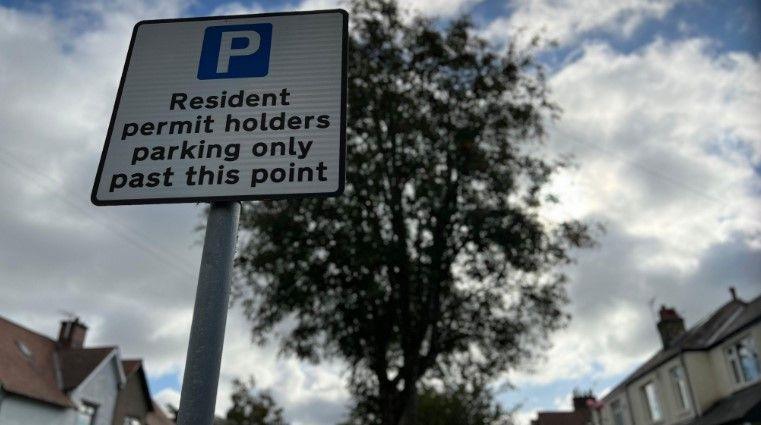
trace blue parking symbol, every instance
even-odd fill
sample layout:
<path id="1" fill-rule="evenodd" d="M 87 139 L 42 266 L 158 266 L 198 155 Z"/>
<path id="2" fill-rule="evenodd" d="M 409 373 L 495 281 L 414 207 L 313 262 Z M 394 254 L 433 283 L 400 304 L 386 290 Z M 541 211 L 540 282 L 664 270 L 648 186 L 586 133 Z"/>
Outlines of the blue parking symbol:
<path id="1" fill-rule="evenodd" d="M 201 80 L 211 79 L 234 78 L 261 77 L 268 75 L 271 43 L 272 37 L 272 24 L 268 23 L 255 24 L 216 26 L 206 28 L 203 41 L 197 76 Z"/>

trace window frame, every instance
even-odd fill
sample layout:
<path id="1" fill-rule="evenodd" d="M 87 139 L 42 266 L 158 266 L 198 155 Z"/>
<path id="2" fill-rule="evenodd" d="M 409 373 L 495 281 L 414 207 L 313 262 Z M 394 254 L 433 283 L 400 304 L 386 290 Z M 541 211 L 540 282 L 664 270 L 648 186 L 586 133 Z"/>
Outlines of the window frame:
<path id="1" fill-rule="evenodd" d="M 624 413 L 624 409 L 622 400 L 618 399 L 612 401 L 610 406 L 611 408 L 611 416 L 613 425 L 626 425 L 626 421 Z"/>
<path id="2" fill-rule="evenodd" d="M 669 369 L 669 375 L 673 390 L 677 403 L 677 407 L 683 412 L 688 411 L 692 408 L 691 397 L 691 393 L 688 382 L 685 369 L 680 365 L 675 365 Z"/>
<path id="3" fill-rule="evenodd" d="M 741 387 L 753 384 L 761 380 L 761 364 L 753 335 L 749 334 L 744 335 L 735 339 L 723 349 L 724 356 L 729 370 L 730 377 L 736 387 Z M 742 362 L 743 358 L 740 352 L 742 348 L 750 351 L 751 355 L 751 359 L 755 364 L 755 369 L 756 377 L 751 377 L 748 376 Z"/>
<path id="4" fill-rule="evenodd" d="M 647 382 L 640 387 L 641 394 L 648 416 L 650 423 L 659 423 L 663 421 L 665 417 L 661 400 L 656 381 L 654 379 Z M 648 387 L 652 388 L 652 400 L 655 405 L 651 404 L 651 398 L 648 394 Z M 659 416 L 656 418 L 655 412 Z"/>

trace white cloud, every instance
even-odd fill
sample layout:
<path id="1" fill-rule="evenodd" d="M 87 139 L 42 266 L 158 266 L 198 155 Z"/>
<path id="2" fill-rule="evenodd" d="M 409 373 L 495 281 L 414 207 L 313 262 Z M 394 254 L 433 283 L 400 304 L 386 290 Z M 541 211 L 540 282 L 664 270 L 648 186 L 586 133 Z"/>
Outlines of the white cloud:
<path id="1" fill-rule="evenodd" d="M 574 154 L 578 167 L 556 178 L 555 187 L 563 202 L 549 214 L 555 218 L 587 217 L 609 226 L 598 249 L 580 254 L 578 266 L 569 268 L 572 322 L 569 328 L 553 336 L 554 345 L 534 374 L 513 374 L 516 383 L 541 385 L 561 380 L 606 379 L 626 372 L 657 350 L 660 344 L 648 300 L 675 305 L 691 325 L 730 298 L 725 288 L 735 284 L 746 297 L 757 297 L 760 268 L 761 203 L 758 172 L 754 170 L 761 157 L 761 125 L 756 117 L 761 110 L 761 59 L 748 54 L 715 52 L 707 40 L 693 39 L 669 42 L 660 40 L 625 55 L 601 43 L 585 44 L 579 57 L 549 79 L 555 98 L 564 109 L 563 118 L 551 128 L 550 145 L 553 151 Z"/>
<path id="2" fill-rule="evenodd" d="M 230 405 L 231 383 L 233 379 L 254 376 L 258 389 L 270 391 L 277 402 L 284 407 L 285 416 L 296 425 L 313 425 L 334 424 L 345 416 L 344 406 L 348 403 L 349 397 L 343 377 L 344 365 L 338 362 L 326 362 L 316 365 L 301 362 L 291 357 L 285 358 L 278 356 L 278 348 L 271 345 L 260 347 L 252 345 L 247 323 L 239 310 L 235 309 L 229 313 L 220 381 L 220 388 L 217 400 L 217 413 L 222 414 Z"/>
<path id="3" fill-rule="evenodd" d="M 253 14 L 266 12 L 266 10 L 259 2 L 253 2 L 249 4 L 238 2 L 230 2 L 232 3 L 227 3 L 217 6 L 210 14 L 210 16 L 227 15 L 249 14 Z"/>
<path id="4" fill-rule="evenodd" d="M 260 1 L 246 2 L 239 1 L 221 4 L 214 9 L 210 14 L 212 16 L 219 15 L 255 14 L 259 13 L 274 12 L 303 11 L 331 9 L 337 8 L 346 7 L 345 1 L 337 0 L 303 0 L 300 2 L 283 2 L 274 7 L 265 7 Z"/>
<path id="5" fill-rule="evenodd" d="M 413 11 L 417 11 L 425 15 L 445 18 L 454 16 L 461 13 L 467 12 L 468 9 L 482 0 L 410 0 L 405 2 L 399 2 L 405 7 Z"/>
<path id="6" fill-rule="evenodd" d="M 45 9 L 23 11 L 0 6 L 0 123 L 0 235 L 0 314 L 53 337 L 64 310 L 79 314 L 89 326 L 88 345 L 119 345 L 125 358 L 143 357 L 147 373 L 154 378 L 172 373 L 182 376 L 200 257 L 200 234 L 193 230 L 200 223 L 201 206 L 178 205 L 96 208 L 90 204 L 89 195 L 133 25 L 141 19 L 182 16 L 184 2 L 117 2 L 74 4 L 71 9 L 60 8 L 55 15 Z M 248 326 L 237 309 L 230 312 L 217 408 L 221 415 L 228 406 L 232 378 L 254 374 L 261 388 L 270 389 L 294 425 L 334 424 L 343 414 L 347 397 L 340 364 L 309 366 L 292 359 L 279 359 L 274 347 L 258 347 L 250 343 Z M 156 395 L 160 403 L 178 402 L 178 391 L 166 388 Z"/>
<path id="7" fill-rule="evenodd" d="M 562 44 L 567 44 L 594 30 L 601 30 L 607 33 L 624 37 L 630 36 L 646 19 L 663 17 L 677 0 L 621 0 L 617 1 L 595 0 L 512 0 L 507 4 L 511 12 L 508 16 L 498 17 L 492 21 L 484 28 L 483 33 L 487 38 L 497 42 L 504 42 L 518 31 L 524 31 L 526 36 L 532 37 L 539 33 Z"/>
<path id="8" fill-rule="evenodd" d="M 557 334 L 545 363 L 536 366 L 536 374 L 513 374 L 517 384 L 543 384 L 560 380 L 610 377 L 627 371 L 659 346 L 648 299 L 675 304 L 691 324 L 714 307 L 701 300 L 728 300 L 725 287 L 733 283 L 745 297 L 756 296 L 761 269 L 760 181 L 754 167 L 761 163 L 761 65 L 758 57 L 740 53 L 716 53 L 707 40 L 695 39 L 675 42 L 659 41 L 625 55 L 602 43 L 584 44 L 575 59 L 550 77 L 554 95 L 565 111 L 563 119 L 552 128 L 550 144 L 554 152 L 575 153 L 579 167 L 554 181 L 563 201 L 550 217 L 595 217 L 609 226 L 598 250 L 581 253 L 578 266 L 569 269 L 573 320 L 569 328 Z M 143 357 L 150 376 L 182 372 L 200 254 L 199 235 L 193 229 L 199 222 L 201 208 L 189 205 L 95 208 L 89 204 L 89 194 L 133 23 L 141 19 L 180 16 L 184 8 L 180 2 L 106 2 L 77 7 L 88 18 L 84 23 L 77 13 L 24 12 L 0 6 L 0 173 L 0 314 L 54 336 L 61 309 L 78 312 L 89 325 L 91 344 L 119 344 L 126 357 Z M 218 405 L 220 414 L 228 405 L 231 378 L 253 374 L 261 388 L 271 390 L 296 425 L 336 423 L 348 398 L 340 362 L 314 366 L 277 356 L 276 348 L 251 346 L 247 327 L 238 310 L 230 311 Z M 509 26 L 552 24 L 560 40 L 569 42 L 597 28 L 624 36 L 645 19 L 664 15 L 672 2 L 556 2 L 558 9 L 549 8 L 550 1 L 515 3 L 516 14 L 494 22 L 485 30 L 496 37 L 506 33 Z M 447 15 L 472 2 L 414 2 L 429 13 Z M 243 2 L 219 7 L 218 13 L 261 12 L 260 4 Z M 333 1 L 298 3 L 304 9 L 333 7 Z M 156 395 L 162 400 L 177 401 L 177 391 L 167 390 Z M 534 411 L 519 413 L 525 420 Z"/>
<path id="9" fill-rule="evenodd" d="M 211 15 L 227 15 L 298 10 L 317 10 L 349 7 L 348 2 L 343 0 L 304 0 L 291 3 L 283 2 L 275 8 L 266 9 L 261 3 L 256 1 L 248 3 L 244 2 L 232 2 L 221 5 L 214 9 Z M 482 0 L 412 0 L 404 2 L 398 2 L 403 9 L 420 13 L 427 16 L 447 18 L 466 12 L 472 6 L 480 2 Z"/>
<path id="10" fill-rule="evenodd" d="M 522 410 L 514 413 L 513 418 L 514 424 L 519 425 L 530 425 L 531 421 L 537 417 L 537 410 Z"/>
<path id="11" fill-rule="evenodd" d="M 658 238 L 670 254 L 667 258 L 654 262 L 653 266 L 676 266 L 685 271 L 694 270 L 696 257 L 714 243 L 725 241 L 736 232 L 749 235 L 761 231 L 757 213 L 761 205 L 757 200 L 758 176 L 752 166 L 761 159 L 761 124 L 755 117 L 761 109 L 761 62 L 749 55 L 736 53 L 714 54 L 706 40 L 695 39 L 671 43 L 658 41 L 632 54 L 622 55 L 601 44 L 586 45 L 582 57 L 553 76 L 551 83 L 557 100 L 564 108 L 563 120 L 554 128 L 553 142 L 559 149 L 575 153 L 583 162 L 579 170 L 572 175 L 573 183 L 564 182 L 565 189 L 579 188 L 582 202 L 569 201 L 588 214 L 603 214 L 606 219 L 621 223 L 632 235 Z"/>
<path id="12" fill-rule="evenodd" d="M 557 397 L 553 400 L 554 408 L 561 411 L 568 411 L 572 410 L 573 404 L 572 406 L 572 401 L 573 393 L 569 392 L 561 396 Z"/>
<path id="13" fill-rule="evenodd" d="M 154 399 L 156 402 L 165 413 L 167 413 L 167 405 L 171 405 L 176 408 L 179 407 L 180 395 L 178 391 L 171 389 L 167 388 L 162 390 L 155 394 Z"/>
<path id="14" fill-rule="evenodd" d="M 29 322 L 51 334 L 55 332 L 57 309 L 75 310 L 94 323 L 104 318 L 111 308 L 131 308 L 136 316 L 155 306 L 135 302 L 138 294 L 163 302 L 184 297 L 164 289 L 178 284 L 180 289 L 196 272 L 187 267 L 195 263 L 193 250 L 177 235 L 187 233 L 193 227 L 167 227 L 173 208 L 143 209 L 96 209 L 89 204 L 89 192 L 132 26 L 140 18 L 177 13 L 170 2 L 164 2 L 160 8 L 150 10 L 137 3 L 115 5 L 106 15 L 98 9 L 87 9 L 95 22 L 81 27 L 76 19 L 60 20 L 45 12 L 23 12 L 0 7 L 0 91 L 5 95 L 0 110 L 0 163 L 0 195 L 4 201 L 0 213 L 3 242 L 0 246 L 0 268 L 4 294 L 0 302 L 4 314 Z M 177 311 L 169 302 L 166 307 L 151 313 L 153 317 L 166 317 Z M 92 293 L 111 293 L 96 303 L 92 303 Z M 191 220 L 198 212 L 188 211 L 185 216 Z M 156 267 L 166 267 L 166 273 L 156 272 Z M 92 337 L 98 340 L 98 331 L 94 329 Z"/>

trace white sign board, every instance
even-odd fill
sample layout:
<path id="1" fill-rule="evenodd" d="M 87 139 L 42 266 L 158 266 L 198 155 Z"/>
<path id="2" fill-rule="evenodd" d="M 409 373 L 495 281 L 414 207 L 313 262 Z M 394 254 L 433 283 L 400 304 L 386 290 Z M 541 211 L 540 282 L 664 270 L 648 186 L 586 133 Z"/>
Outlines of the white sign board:
<path id="1" fill-rule="evenodd" d="M 221 201 L 309 196 L 336 196 L 343 192 L 345 169 L 347 12 L 341 10 L 166 20 L 142 21 L 135 26 L 92 194 L 92 202 L 97 205 Z"/>

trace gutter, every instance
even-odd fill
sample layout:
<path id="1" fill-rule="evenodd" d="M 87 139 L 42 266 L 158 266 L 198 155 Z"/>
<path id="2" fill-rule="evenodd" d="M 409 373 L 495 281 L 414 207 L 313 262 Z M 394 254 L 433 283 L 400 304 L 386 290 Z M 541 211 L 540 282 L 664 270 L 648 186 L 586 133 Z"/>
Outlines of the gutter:
<path id="1" fill-rule="evenodd" d="M 8 395 L 21 397 L 27 400 L 30 400 L 34 402 L 43 404 L 57 408 L 62 409 L 77 408 L 64 394 L 69 404 L 64 404 L 60 402 L 42 398 L 32 396 L 22 393 L 14 391 L 5 390 L 2 388 L 0 388 L 0 395 L 4 395 L 0 400 L 3 398 L 7 398 Z"/>

